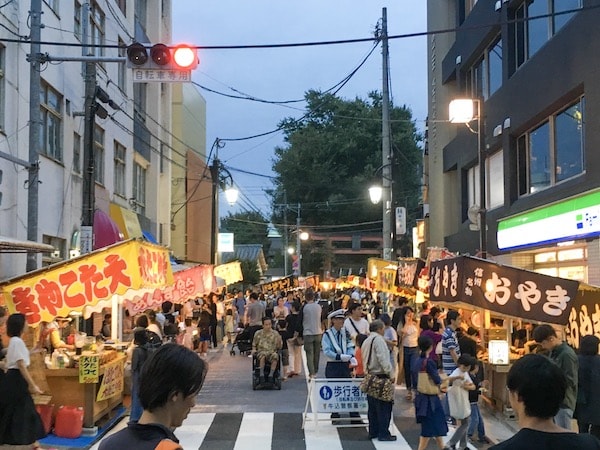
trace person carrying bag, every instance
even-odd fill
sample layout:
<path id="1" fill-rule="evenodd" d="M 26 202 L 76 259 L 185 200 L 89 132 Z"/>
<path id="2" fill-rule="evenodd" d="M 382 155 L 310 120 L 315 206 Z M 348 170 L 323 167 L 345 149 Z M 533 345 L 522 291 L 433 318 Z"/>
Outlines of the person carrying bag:
<path id="1" fill-rule="evenodd" d="M 370 334 L 361 347 L 363 351 L 362 356 L 365 376 L 360 385 L 360 390 L 366 393 L 368 404 L 369 438 L 373 439 L 377 437 L 379 441 L 395 441 L 398 437 L 389 433 L 389 426 L 391 418 L 394 395 L 394 386 L 391 376 L 392 367 L 386 342 L 383 337 L 385 324 L 378 318 L 370 324 Z"/>

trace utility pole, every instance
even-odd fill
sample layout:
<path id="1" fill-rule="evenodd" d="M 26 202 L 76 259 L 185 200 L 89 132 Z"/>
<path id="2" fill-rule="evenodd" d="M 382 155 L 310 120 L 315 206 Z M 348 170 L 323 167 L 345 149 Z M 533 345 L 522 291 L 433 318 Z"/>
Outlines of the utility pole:
<path id="1" fill-rule="evenodd" d="M 302 258 L 301 247 L 300 227 L 301 225 L 301 205 L 299 202 L 297 205 L 296 234 L 296 243 L 297 265 L 297 275 L 300 276 L 302 272 L 301 271 Z"/>
<path id="2" fill-rule="evenodd" d="M 219 192 L 219 176 L 220 162 L 216 153 L 210 168 L 212 184 L 212 210 L 211 233 L 211 264 L 216 265 L 218 264 L 217 242 L 218 238 L 218 224 L 219 218 L 218 214 Z M 217 152 L 218 150 L 218 143 L 217 145 Z"/>
<path id="3" fill-rule="evenodd" d="M 382 93 L 382 194 L 383 246 L 383 259 L 392 261 L 393 253 L 392 219 L 394 216 L 393 212 L 392 193 L 392 157 L 390 141 L 389 114 L 389 82 L 388 78 L 389 72 L 388 65 L 389 59 L 387 25 L 387 8 L 382 8 L 382 29 L 381 33 L 382 45 L 382 78 L 383 80 Z"/>
<path id="4" fill-rule="evenodd" d="M 27 239 L 34 242 L 38 241 L 39 190 L 38 186 L 39 178 L 39 152 L 40 136 L 42 123 L 41 119 L 40 102 L 41 82 L 40 69 L 41 47 L 41 24 L 42 4 L 41 0 L 31 0 L 31 42 L 29 59 L 30 65 L 30 85 L 29 108 L 30 119 L 29 124 L 29 155 L 28 180 L 27 184 L 28 192 Z M 32 252 L 27 254 L 26 271 L 29 272 L 37 269 L 38 255 Z"/>
<path id="5" fill-rule="evenodd" d="M 287 193 L 284 189 L 283 195 L 284 193 L 284 212 L 283 216 L 284 224 L 284 246 L 283 250 L 284 266 L 284 276 L 288 276 L 288 257 L 289 259 L 288 250 L 289 242 L 287 220 L 287 212 L 288 208 L 287 203 Z"/>
<path id="6" fill-rule="evenodd" d="M 95 203 L 95 172 L 94 149 L 94 138 L 95 116 L 96 109 L 95 104 L 96 82 L 96 63 L 88 60 L 85 64 L 84 80 L 85 88 L 84 111 L 84 134 L 83 141 L 84 145 L 83 160 L 84 169 L 83 174 L 82 199 L 82 222 L 80 240 L 80 248 L 81 254 L 90 253 L 93 249 L 93 230 Z M 83 41 L 86 45 L 82 48 L 82 56 L 91 56 L 93 53 L 90 44 L 89 26 L 90 8 L 90 3 L 85 3 L 82 20 L 82 35 Z"/>

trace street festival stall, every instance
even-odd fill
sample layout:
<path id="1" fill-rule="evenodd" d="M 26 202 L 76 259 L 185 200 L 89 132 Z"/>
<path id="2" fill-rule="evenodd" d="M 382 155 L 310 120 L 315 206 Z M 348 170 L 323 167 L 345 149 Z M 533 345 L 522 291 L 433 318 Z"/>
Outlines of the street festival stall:
<path id="1" fill-rule="evenodd" d="M 86 255 L 26 274 L 0 283 L 0 294 L 10 313 L 18 312 L 24 314 L 28 325 L 33 328 L 38 327 L 42 321 L 51 322 L 58 316 L 67 316 L 73 312 L 82 312 L 86 306 L 92 306 L 105 299 L 126 294 L 129 289 L 152 288 L 163 287 L 174 283 L 167 248 L 139 241 L 131 240 L 113 245 Z M 65 352 L 55 361 L 34 365 L 32 360 L 32 375 L 38 384 L 51 395 L 52 401 L 56 406 L 63 405 L 83 407 L 83 426 L 92 430 L 97 422 L 122 402 L 123 382 L 123 368 L 126 357 L 124 353 L 114 350 L 104 349 L 92 339 L 93 343 L 88 342 L 87 348 L 77 345 L 77 353 Z"/>
<path id="2" fill-rule="evenodd" d="M 430 276 L 429 297 L 434 302 L 450 303 L 454 308 L 463 308 L 463 320 L 470 321 L 473 326 L 483 331 L 482 344 L 488 353 L 483 357 L 486 377 L 490 382 L 490 391 L 485 395 L 498 410 L 507 411 L 509 407 L 506 388 L 506 376 L 511 362 L 521 356 L 511 350 L 512 318 L 564 326 L 567 324 L 573 314 L 572 305 L 577 304 L 578 282 L 549 276 L 526 270 L 502 265 L 486 260 L 465 256 L 460 256 L 431 262 L 429 272 Z M 580 307 L 590 311 L 592 305 L 588 304 Z M 572 326 L 569 334 L 574 335 L 576 326 Z M 572 317 L 573 325 L 576 325 L 576 318 Z M 595 317 L 600 321 L 600 313 Z"/>

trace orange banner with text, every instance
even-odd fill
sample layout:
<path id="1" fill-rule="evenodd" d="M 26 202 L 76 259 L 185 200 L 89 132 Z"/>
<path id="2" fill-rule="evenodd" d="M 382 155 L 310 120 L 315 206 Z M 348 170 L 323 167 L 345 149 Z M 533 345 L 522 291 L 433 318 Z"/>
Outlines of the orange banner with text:
<path id="1" fill-rule="evenodd" d="M 163 247 L 133 240 L 120 243 L 74 259 L 6 281 L 0 285 L 0 292 L 5 303 L 11 313 L 19 312 L 25 315 L 28 324 L 35 327 L 42 321 L 51 321 L 57 316 L 66 316 L 72 311 L 82 311 L 86 305 L 94 305 L 101 300 L 105 300 L 116 294 L 121 295 L 131 289 L 164 287 L 173 283 L 173 276 L 167 249 Z"/>

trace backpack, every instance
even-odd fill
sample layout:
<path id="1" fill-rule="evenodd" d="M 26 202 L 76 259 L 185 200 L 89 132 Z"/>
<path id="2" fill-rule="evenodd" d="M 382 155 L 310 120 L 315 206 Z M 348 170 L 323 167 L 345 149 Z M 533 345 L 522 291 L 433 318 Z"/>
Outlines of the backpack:
<path id="1" fill-rule="evenodd" d="M 155 350 L 163 344 L 162 340 L 159 335 L 152 331 L 146 330 L 146 336 L 147 340 L 145 346 L 145 348 L 151 351 Z"/>

